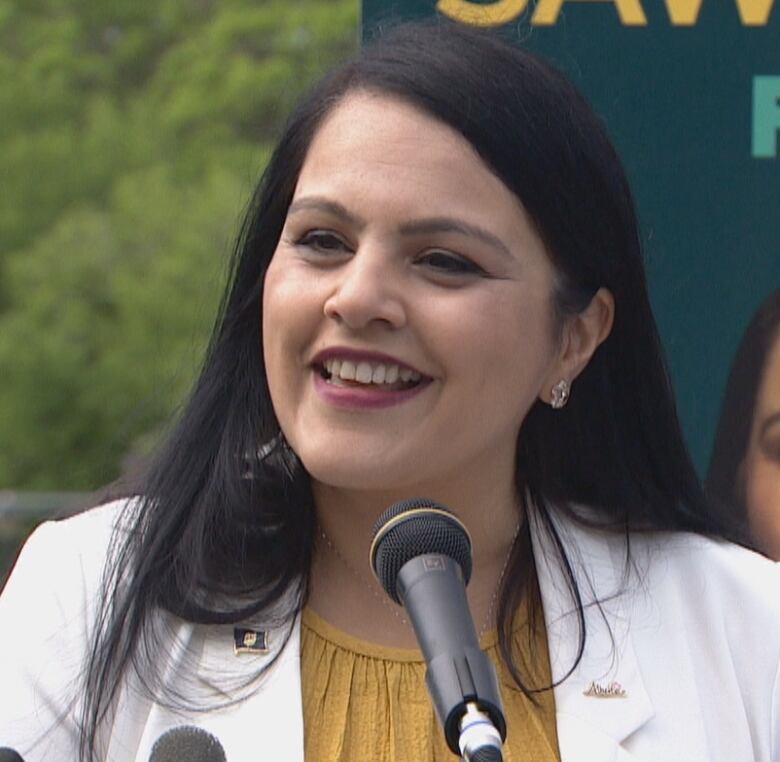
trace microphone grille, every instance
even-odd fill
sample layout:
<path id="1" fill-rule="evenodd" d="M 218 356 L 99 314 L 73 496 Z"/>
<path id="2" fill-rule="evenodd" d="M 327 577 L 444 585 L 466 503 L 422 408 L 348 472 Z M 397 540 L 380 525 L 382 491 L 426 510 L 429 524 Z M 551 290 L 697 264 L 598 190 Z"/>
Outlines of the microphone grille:
<path id="1" fill-rule="evenodd" d="M 395 503 L 383 512 L 375 524 L 370 552 L 370 561 L 374 573 L 389 596 L 397 603 L 401 603 L 397 593 L 396 582 L 399 571 L 407 561 L 424 554 L 441 554 L 449 557 L 459 564 L 466 585 L 469 581 L 472 569 L 471 542 L 468 532 L 460 520 L 448 509 L 435 501 L 423 498 L 415 498 Z"/>
<path id="2" fill-rule="evenodd" d="M 189 762 L 227 762 L 223 746 L 215 736 L 201 728 L 193 726 L 178 726 L 167 731 L 157 739 L 151 751 L 150 762 L 171 762 L 185 760 Z"/>

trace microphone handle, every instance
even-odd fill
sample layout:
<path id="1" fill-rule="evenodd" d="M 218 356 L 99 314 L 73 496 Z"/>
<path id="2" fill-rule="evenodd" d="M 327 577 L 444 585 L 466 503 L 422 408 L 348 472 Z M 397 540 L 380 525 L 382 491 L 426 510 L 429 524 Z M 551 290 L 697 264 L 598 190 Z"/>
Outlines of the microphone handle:
<path id="1" fill-rule="evenodd" d="M 469 610 L 460 566 L 448 556 L 441 554 L 423 554 L 410 559 L 397 574 L 397 589 L 415 632 L 427 665 L 426 682 L 436 713 L 443 728 L 448 745 L 455 754 L 460 753 L 462 722 L 470 706 L 485 715 L 483 722 L 491 722 L 499 735 L 499 742 L 506 737 L 506 726 L 495 668 L 489 658 L 480 649 L 473 621 Z"/>

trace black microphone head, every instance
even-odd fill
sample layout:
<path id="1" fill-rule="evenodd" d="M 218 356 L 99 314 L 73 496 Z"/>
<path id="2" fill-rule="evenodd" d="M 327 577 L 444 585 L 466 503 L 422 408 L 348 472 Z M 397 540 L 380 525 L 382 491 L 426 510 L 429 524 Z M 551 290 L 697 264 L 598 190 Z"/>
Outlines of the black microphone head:
<path id="1" fill-rule="evenodd" d="M 411 559 L 424 554 L 439 554 L 448 556 L 460 566 L 465 584 L 469 581 L 472 569 L 471 540 L 466 527 L 450 510 L 432 500 L 421 498 L 414 498 L 395 503 L 383 512 L 375 524 L 370 551 L 370 561 L 373 572 L 389 596 L 397 603 L 401 603 L 397 593 L 396 582 L 399 571 Z"/>
<path id="2" fill-rule="evenodd" d="M 24 762 L 23 758 L 19 753 L 12 749 L 7 747 L 2 747 L 0 750 L 0 762 Z"/>
<path id="3" fill-rule="evenodd" d="M 226 762 L 225 752 L 219 740 L 209 732 L 194 726 L 180 726 L 168 730 L 157 739 L 151 751 L 149 762 L 180 762 L 184 760 L 188 762 Z"/>

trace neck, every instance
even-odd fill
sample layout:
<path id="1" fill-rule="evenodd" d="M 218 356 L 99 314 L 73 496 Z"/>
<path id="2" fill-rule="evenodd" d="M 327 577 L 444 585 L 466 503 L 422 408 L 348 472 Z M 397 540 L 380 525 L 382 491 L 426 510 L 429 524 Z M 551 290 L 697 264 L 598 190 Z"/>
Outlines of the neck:
<path id="1" fill-rule="evenodd" d="M 494 489 L 475 494 L 459 489 L 399 493 L 343 490 L 315 483 L 313 487 L 320 529 L 311 576 L 309 605 L 325 620 L 357 638 L 383 645 L 397 647 L 416 647 L 416 639 L 403 609 L 390 600 L 370 570 L 368 556 L 374 523 L 384 510 L 398 500 L 420 495 L 436 500 L 455 512 L 468 528 L 473 541 L 473 569 L 467 595 L 478 635 L 494 628 L 496 600 L 522 517 L 521 503 L 510 489 L 505 495 Z"/>

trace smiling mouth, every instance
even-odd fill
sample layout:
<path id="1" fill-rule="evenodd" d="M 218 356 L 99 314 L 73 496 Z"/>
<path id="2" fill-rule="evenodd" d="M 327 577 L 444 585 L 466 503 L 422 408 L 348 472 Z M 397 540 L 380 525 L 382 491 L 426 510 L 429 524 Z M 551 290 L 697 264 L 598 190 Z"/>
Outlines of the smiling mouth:
<path id="1" fill-rule="evenodd" d="M 364 361 L 355 362 L 348 360 L 329 359 L 317 366 L 321 378 L 335 386 L 354 388 L 368 388 L 384 391 L 401 391 L 414 388 L 429 380 L 417 371 L 395 364 L 380 363 Z"/>

